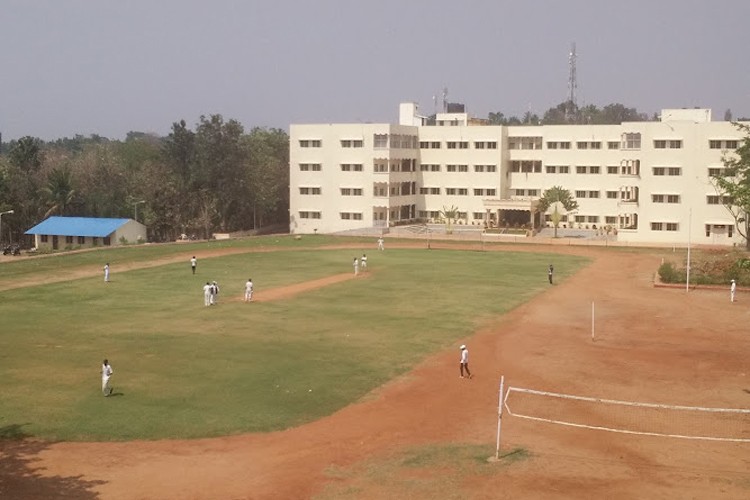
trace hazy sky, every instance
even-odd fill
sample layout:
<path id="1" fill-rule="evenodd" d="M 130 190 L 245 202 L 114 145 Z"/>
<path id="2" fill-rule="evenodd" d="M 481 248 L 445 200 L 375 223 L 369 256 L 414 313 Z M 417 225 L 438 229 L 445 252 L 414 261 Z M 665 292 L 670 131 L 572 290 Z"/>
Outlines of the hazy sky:
<path id="1" fill-rule="evenodd" d="M 730 107 L 735 117 L 750 116 L 750 0 L 565 0 L 376 0 L 234 0 L 0 0 L 0 130 L 5 140 L 30 135 L 47 139 L 94 133 L 120 140 L 130 130 L 167 134 L 173 122 L 183 119 L 194 125 L 202 114 L 218 113 L 238 120 L 248 129 L 255 126 L 288 128 L 289 123 L 366 122 L 397 122 L 398 102 L 415 100 L 426 115 L 434 112 L 433 97 L 448 87 L 448 101 L 465 103 L 471 116 L 486 117 L 491 110 L 519 116 L 529 109 L 539 114 L 566 99 L 570 43 L 577 43 L 578 104 L 605 105 L 616 101 L 649 114 L 667 107 L 711 107 L 715 121 Z"/>

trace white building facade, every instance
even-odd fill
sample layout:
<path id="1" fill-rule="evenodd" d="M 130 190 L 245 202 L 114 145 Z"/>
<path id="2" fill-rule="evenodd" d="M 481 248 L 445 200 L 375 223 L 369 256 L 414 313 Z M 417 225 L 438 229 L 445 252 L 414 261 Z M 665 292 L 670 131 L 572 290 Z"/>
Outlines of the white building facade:
<path id="1" fill-rule="evenodd" d="M 549 215 L 536 213 L 536 201 L 549 187 L 560 186 L 570 191 L 579 204 L 578 210 L 564 218 L 561 227 L 616 230 L 619 240 L 645 243 L 686 243 L 689 237 L 695 243 L 723 245 L 744 244 L 711 182 L 711 175 L 723 168 L 722 157 L 742 144 L 743 136 L 730 122 L 712 122 L 710 109 L 663 110 L 659 122 L 628 122 L 617 125 L 494 126 L 478 124 L 463 113 L 438 113 L 433 126 L 417 115 L 415 104 L 405 103 L 400 106 L 400 124 L 334 124 L 290 125 L 290 233 L 326 233 L 365 228 L 387 228 L 393 225 L 437 221 L 444 209 L 456 207 L 460 224 L 479 228 L 507 225 L 535 228 L 550 224 Z"/>

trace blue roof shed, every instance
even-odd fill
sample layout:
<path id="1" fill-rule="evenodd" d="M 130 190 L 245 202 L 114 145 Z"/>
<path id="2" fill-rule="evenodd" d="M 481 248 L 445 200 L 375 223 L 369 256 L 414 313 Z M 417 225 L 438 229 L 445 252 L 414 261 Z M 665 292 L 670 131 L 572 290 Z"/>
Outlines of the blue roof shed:
<path id="1" fill-rule="evenodd" d="M 129 221 L 131 219 L 123 218 L 106 218 L 74 217 L 52 216 L 28 230 L 25 234 L 34 235 L 82 236 L 91 237 L 107 237 Z"/>

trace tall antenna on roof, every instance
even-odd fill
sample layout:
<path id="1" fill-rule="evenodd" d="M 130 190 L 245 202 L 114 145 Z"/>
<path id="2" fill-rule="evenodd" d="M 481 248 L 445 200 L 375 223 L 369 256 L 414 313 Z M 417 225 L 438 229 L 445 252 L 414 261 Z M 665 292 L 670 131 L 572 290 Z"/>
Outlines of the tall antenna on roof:
<path id="1" fill-rule="evenodd" d="M 577 58 L 575 41 L 571 45 L 571 50 L 569 54 L 569 74 L 568 85 L 569 91 L 566 108 L 566 118 L 568 122 L 574 117 L 577 107 L 577 96 L 576 98 L 577 84 L 576 59 Z"/>
<path id="2" fill-rule="evenodd" d="M 447 114 L 448 106 L 447 98 L 448 94 L 448 88 L 444 87 L 442 95 L 443 105 L 443 112 Z"/>

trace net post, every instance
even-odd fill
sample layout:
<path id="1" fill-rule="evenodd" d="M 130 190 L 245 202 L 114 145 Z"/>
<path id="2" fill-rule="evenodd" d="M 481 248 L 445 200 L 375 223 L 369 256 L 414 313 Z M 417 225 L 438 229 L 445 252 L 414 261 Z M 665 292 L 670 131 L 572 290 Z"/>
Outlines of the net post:
<path id="1" fill-rule="evenodd" d="M 499 391 L 498 406 L 497 432 L 496 435 L 496 451 L 495 460 L 499 460 L 501 437 L 501 428 L 503 408 L 504 379 L 504 376 L 501 376 Z"/>
<path id="2" fill-rule="evenodd" d="M 594 301 L 592 301 L 591 306 L 591 337 L 593 343 L 595 340 L 595 305 Z"/>

